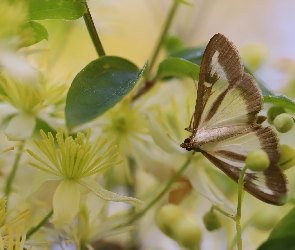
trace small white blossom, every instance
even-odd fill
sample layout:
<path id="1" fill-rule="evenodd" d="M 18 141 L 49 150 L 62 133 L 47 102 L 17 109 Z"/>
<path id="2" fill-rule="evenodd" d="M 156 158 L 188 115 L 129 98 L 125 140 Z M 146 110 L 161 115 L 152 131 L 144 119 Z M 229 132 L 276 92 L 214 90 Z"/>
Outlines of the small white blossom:
<path id="1" fill-rule="evenodd" d="M 125 202 L 130 204 L 138 208 L 142 205 L 142 202 L 134 198 L 121 195 L 112 192 L 105 189 L 97 182 L 89 177 L 120 163 L 116 150 L 116 146 L 112 143 L 108 143 L 108 139 L 103 139 L 99 137 L 92 143 L 90 140 L 91 130 L 89 129 L 85 139 L 83 133 L 78 133 L 75 139 L 71 136 L 65 135 L 59 127 L 56 137 L 58 148 L 56 149 L 54 136 L 50 133 L 46 134 L 41 130 L 43 141 L 34 140 L 38 147 L 46 157 L 46 161 L 42 156 L 35 153 L 28 149 L 28 153 L 38 161 L 38 163 L 30 162 L 30 165 L 41 170 L 34 183 L 30 193 L 34 193 L 44 183 L 58 180 L 59 184 L 54 194 L 53 203 L 54 217 L 52 221 L 56 226 L 61 226 L 70 223 L 79 210 L 80 194 L 79 187 L 83 187 L 93 192 L 101 198 L 108 201 Z"/>

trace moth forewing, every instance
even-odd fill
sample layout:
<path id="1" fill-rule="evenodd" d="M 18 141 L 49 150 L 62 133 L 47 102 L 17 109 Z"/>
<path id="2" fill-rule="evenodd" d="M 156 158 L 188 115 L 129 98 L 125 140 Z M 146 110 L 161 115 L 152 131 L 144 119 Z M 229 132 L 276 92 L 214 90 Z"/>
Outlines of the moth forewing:
<path id="1" fill-rule="evenodd" d="M 252 150 L 259 149 L 263 149 L 269 156 L 271 163 L 270 167 L 264 172 L 255 173 L 248 170 L 246 171 L 244 188 L 252 195 L 265 202 L 276 205 L 283 205 L 287 192 L 287 182 L 285 176 L 279 168 L 278 163 L 280 155 L 279 148 L 279 141 L 274 131 L 269 127 L 263 127 L 260 125 L 261 121 L 257 115 L 261 110 L 263 106 L 263 98 L 261 92 L 252 76 L 244 73 L 241 59 L 235 46 L 222 34 L 217 34 L 212 37 L 207 46 L 204 53 L 201 65 L 197 93 L 197 99 L 194 113 L 189 126 L 186 130 L 192 133 L 191 137 L 186 138 L 180 146 L 186 149 L 201 152 L 210 161 L 236 182 L 238 181 L 241 170 L 244 166 L 245 159 Z"/>

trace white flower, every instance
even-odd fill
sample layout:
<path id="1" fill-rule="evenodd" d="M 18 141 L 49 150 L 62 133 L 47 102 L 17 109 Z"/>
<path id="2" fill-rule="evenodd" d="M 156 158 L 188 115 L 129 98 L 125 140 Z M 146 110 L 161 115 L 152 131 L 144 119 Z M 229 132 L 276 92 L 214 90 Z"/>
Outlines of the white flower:
<path id="1" fill-rule="evenodd" d="M 72 221 L 72 220 L 79 210 L 80 194 L 81 186 L 93 192 L 99 197 L 108 201 L 126 202 L 138 208 L 141 206 L 142 202 L 134 198 L 129 197 L 117 194 L 107 190 L 100 186 L 97 182 L 89 177 L 103 171 L 119 163 L 118 159 L 118 153 L 116 153 L 116 146 L 112 143 L 108 143 L 108 139 L 103 139 L 99 137 L 92 143 L 90 140 L 91 130 L 89 129 L 85 139 L 83 133 L 78 133 L 75 139 L 71 136 L 64 135 L 60 128 L 56 135 L 58 150 L 55 146 L 55 139 L 51 133 L 46 134 L 41 130 L 43 141 L 34 140 L 38 147 L 46 157 L 46 160 L 29 150 L 27 150 L 30 155 L 33 156 L 39 163 L 30 162 L 30 165 L 41 170 L 34 182 L 30 194 L 34 193 L 41 185 L 47 182 L 58 181 L 59 184 L 54 194 L 53 203 L 54 217 L 52 221 L 57 227 L 64 225 Z"/>
<path id="2" fill-rule="evenodd" d="M 0 76 L 0 83 L 3 91 L 0 97 L 3 102 L 0 103 L 0 121 L 1 123 L 5 122 L 6 128 L 4 131 L 9 140 L 24 140 L 31 137 L 34 131 L 36 125 L 37 119 L 44 121 L 51 127 L 55 129 L 63 124 L 64 120 L 61 114 L 65 103 L 66 91 L 69 88 L 65 85 L 54 85 L 40 79 L 40 82 L 23 82 L 6 76 L 2 73 Z"/>

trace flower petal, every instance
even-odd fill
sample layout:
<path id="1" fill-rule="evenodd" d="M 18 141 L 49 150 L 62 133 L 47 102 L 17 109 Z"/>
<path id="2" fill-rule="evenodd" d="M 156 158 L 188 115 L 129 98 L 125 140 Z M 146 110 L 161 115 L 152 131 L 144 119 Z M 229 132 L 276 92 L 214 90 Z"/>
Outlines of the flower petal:
<path id="1" fill-rule="evenodd" d="M 63 180 L 57 188 L 53 198 L 53 203 L 54 217 L 52 221 L 56 227 L 60 227 L 67 224 L 71 222 L 79 210 L 80 194 L 78 187 L 77 182 L 73 180 Z"/>
<path id="2" fill-rule="evenodd" d="M 92 191 L 98 196 L 103 199 L 108 201 L 123 202 L 127 203 L 137 208 L 138 210 L 142 206 L 143 202 L 137 199 L 130 197 L 125 196 L 115 193 L 112 192 L 105 189 L 97 183 L 97 182 L 90 179 L 83 179 L 76 181 L 83 186 L 88 188 Z"/>
<path id="3" fill-rule="evenodd" d="M 3 103 L 0 103 L 0 122 L 2 123 L 3 120 L 8 117 L 19 112 L 18 109 L 17 109 L 10 104 L 5 102 L 1 102 Z M 0 80 L 0 84 L 4 84 L 1 81 L 1 77 Z"/>
<path id="4" fill-rule="evenodd" d="M 5 69 L 7 74 L 8 73 L 14 76 L 14 77 L 18 77 L 20 81 L 26 80 L 33 84 L 34 82 L 38 82 L 38 78 L 39 74 L 38 71 L 31 66 L 29 64 L 21 55 L 13 51 L 9 51 L 6 47 L 6 50 L 1 49 L 0 57 L 0 61 L 1 67 Z"/>
<path id="5" fill-rule="evenodd" d="M 57 117 L 55 117 L 51 114 L 54 114 L 54 110 L 50 110 L 49 106 L 48 108 L 41 110 L 42 111 L 37 114 L 38 118 L 44 121 L 52 128 L 56 130 L 57 130 L 58 127 L 64 128 L 66 127 L 65 124 L 64 119 Z"/>
<path id="6" fill-rule="evenodd" d="M 30 138 L 33 133 L 35 127 L 36 121 L 34 116 L 32 115 L 27 114 L 23 113 L 18 113 L 20 114 L 15 115 L 9 122 L 7 127 L 4 132 L 9 140 L 14 141 L 23 140 L 29 138 Z"/>
<path id="7" fill-rule="evenodd" d="M 165 160 L 171 155 L 169 154 L 168 154 L 156 145 L 154 144 L 150 145 L 150 144 L 137 143 L 136 147 L 132 147 L 133 156 L 138 164 L 139 164 L 148 172 L 157 178 L 162 182 L 166 182 L 167 181 L 171 178 L 172 172 L 171 163 Z"/>
<path id="8" fill-rule="evenodd" d="M 40 170 L 37 174 L 33 181 L 31 188 L 27 197 L 28 197 L 34 194 L 41 186 L 47 182 L 54 181 L 60 181 L 61 179 L 61 178 Z"/>
<path id="9" fill-rule="evenodd" d="M 229 212 L 234 212 L 235 208 L 233 204 L 219 191 L 216 189 L 215 185 L 211 185 L 212 181 L 210 180 L 209 179 L 203 168 L 200 168 L 191 166 L 186 172 L 185 174 L 190 181 L 193 187 L 198 193 L 202 195 L 208 199 L 214 204 L 220 206 L 225 207 L 231 211 Z"/>
<path id="10" fill-rule="evenodd" d="M 173 141 L 173 140 L 168 137 L 167 133 L 163 130 L 158 122 L 150 115 L 149 114 L 149 118 L 151 130 L 151 134 L 156 144 L 160 147 L 165 151 L 169 153 L 172 153 L 183 154 L 183 150 L 181 150 L 180 146 Z"/>

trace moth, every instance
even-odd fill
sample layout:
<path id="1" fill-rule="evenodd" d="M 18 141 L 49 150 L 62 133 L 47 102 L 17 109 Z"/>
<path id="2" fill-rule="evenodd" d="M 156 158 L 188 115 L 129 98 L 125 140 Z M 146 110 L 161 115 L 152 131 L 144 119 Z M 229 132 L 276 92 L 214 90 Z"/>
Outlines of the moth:
<path id="1" fill-rule="evenodd" d="M 185 129 L 192 133 L 180 146 L 188 151 L 193 150 L 201 153 L 211 162 L 237 183 L 242 169 L 245 165 L 245 160 L 247 156 L 252 150 L 261 149 L 265 151 L 268 155 L 270 160 L 270 164 L 269 168 L 262 172 L 255 172 L 247 169 L 244 179 L 244 189 L 255 197 L 264 202 L 275 205 L 283 205 L 286 201 L 287 191 L 287 181 L 285 176 L 278 164 L 280 157 L 279 139 L 271 127 L 265 127 L 261 125 L 264 119 L 257 115 L 263 108 L 263 96 L 253 77 L 249 74 L 245 73 L 238 51 L 234 45 L 223 34 L 216 34 L 210 40 L 206 48 L 202 59 L 197 87 L 197 96 L 195 108 L 189 126 Z"/>

